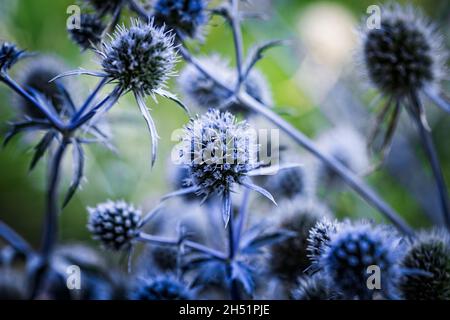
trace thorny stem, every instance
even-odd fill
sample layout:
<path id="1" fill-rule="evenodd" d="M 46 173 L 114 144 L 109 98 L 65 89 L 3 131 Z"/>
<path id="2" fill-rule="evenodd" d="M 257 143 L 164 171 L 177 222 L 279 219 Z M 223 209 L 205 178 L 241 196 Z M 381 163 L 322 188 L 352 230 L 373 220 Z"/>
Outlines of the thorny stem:
<path id="1" fill-rule="evenodd" d="M 306 136 L 266 106 L 262 104 L 244 92 L 238 92 L 237 98 L 241 104 L 255 111 L 263 116 L 276 125 L 287 134 L 296 142 L 321 161 L 337 174 L 366 201 L 378 210 L 400 230 L 407 235 L 413 236 L 414 232 L 389 205 L 385 202 L 359 177 L 332 157 L 325 154 Z M 226 89 L 229 93 L 233 94 L 234 92 L 218 79 L 204 68 L 199 61 L 190 55 L 186 48 L 181 47 L 180 52 L 187 62 L 191 63 L 195 67 L 203 74 L 209 78 L 222 88 Z"/>
<path id="2" fill-rule="evenodd" d="M 58 118 L 53 115 L 44 107 L 37 102 L 29 93 L 24 90 L 13 80 L 6 74 L 0 74 L 0 81 L 4 82 L 8 86 L 14 91 L 28 101 L 37 107 L 37 109 L 45 115 L 45 116 L 56 129 L 62 130 L 65 126 Z"/>
<path id="3" fill-rule="evenodd" d="M 447 188 L 440 164 L 430 131 L 427 129 L 422 121 L 420 116 L 423 112 L 423 107 L 420 100 L 416 94 L 412 93 L 411 96 L 412 109 L 410 113 L 414 119 L 419 130 L 420 136 L 422 141 L 423 147 L 428 158 L 434 176 L 440 199 L 441 207 L 444 220 L 446 226 L 449 231 L 450 229 L 450 216 L 448 198 L 447 192 Z"/>
<path id="4" fill-rule="evenodd" d="M 62 141 L 55 153 L 52 160 L 49 176 L 46 199 L 46 212 L 43 229 L 44 230 L 41 244 L 40 255 L 42 270 L 36 274 L 34 281 L 34 287 L 32 296 L 35 297 L 40 291 L 46 272 L 50 266 L 51 255 L 52 255 L 58 236 L 58 219 L 60 211 L 60 207 L 58 203 L 59 187 L 60 176 L 63 157 L 70 140 L 64 136 Z"/>

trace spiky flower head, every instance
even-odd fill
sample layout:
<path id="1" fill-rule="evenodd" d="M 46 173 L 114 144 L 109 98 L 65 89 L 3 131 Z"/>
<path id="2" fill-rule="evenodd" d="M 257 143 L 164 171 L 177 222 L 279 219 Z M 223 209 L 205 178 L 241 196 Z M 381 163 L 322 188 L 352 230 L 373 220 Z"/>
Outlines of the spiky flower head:
<path id="1" fill-rule="evenodd" d="M 164 275 L 151 279 L 139 280 L 137 287 L 133 293 L 132 292 L 131 298 L 135 300 L 190 300 L 194 299 L 192 292 L 188 289 L 186 285 L 178 280 L 172 276 L 168 275 Z"/>
<path id="2" fill-rule="evenodd" d="M 332 236 L 337 233 L 342 224 L 336 220 L 332 220 L 325 217 L 316 223 L 314 227 L 310 229 L 309 234 L 307 239 L 308 245 L 307 247 L 308 257 L 312 263 L 313 269 L 317 269 L 320 268 L 320 259 L 323 254 L 325 250 L 329 245 Z"/>
<path id="3" fill-rule="evenodd" d="M 210 109 L 207 113 L 192 120 L 185 126 L 180 147 L 180 161 L 189 167 L 192 184 L 198 189 L 197 193 L 206 197 L 215 193 L 220 195 L 227 190 L 231 190 L 234 184 L 242 183 L 249 172 L 258 167 L 257 156 L 258 145 L 256 143 L 256 135 L 246 121 L 239 122 L 230 112 L 223 113 L 215 109 Z"/>
<path id="4" fill-rule="evenodd" d="M 161 25 L 165 25 L 169 28 L 185 36 L 192 38 L 197 38 L 202 36 L 202 28 L 208 21 L 207 7 L 209 1 L 205 0 L 154 0 L 153 11 L 152 13 L 157 24 Z"/>
<path id="5" fill-rule="evenodd" d="M 50 56 L 42 56 L 31 60 L 21 68 L 17 81 L 21 86 L 27 90 L 32 90 L 40 94 L 44 98 L 49 101 L 59 114 L 64 108 L 65 101 L 58 86 L 57 82 L 50 82 L 50 80 L 64 72 L 66 69 L 65 64 L 57 58 Z M 34 105 L 21 97 L 15 97 L 14 102 L 25 115 L 32 118 L 41 119 L 46 117 Z M 65 86 L 64 80 L 60 79 L 60 80 Z"/>
<path id="6" fill-rule="evenodd" d="M 341 126 L 330 130 L 320 135 L 317 141 L 318 146 L 322 152 L 334 158 L 350 170 L 357 174 L 362 174 L 367 170 L 370 165 L 370 162 L 364 137 L 353 128 L 346 126 Z M 318 176 L 325 180 L 328 183 L 332 183 L 337 181 L 336 175 L 324 164 L 321 161 L 318 165 Z"/>
<path id="7" fill-rule="evenodd" d="M 313 274 L 315 275 L 301 277 L 298 281 L 297 285 L 292 291 L 291 295 L 294 300 L 337 300 L 341 298 L 341 295 L 332 287 L 331 282 L 325 275 L 320 273 Z"/>
<path id="8" fill-rule="evenodd" d="M 7 42 L 5 42 L 1 44 L 0 51 L 0 72 L 4 72 L 11 68 L 25 53 L 23 50 L 19 50 L 15 45 Z"/>
<path id="9" fill-rule="evenodd" d="M 203 109 L 225 107 L 233 112 L 249 113 L 249 109 L 229 100 L 233 93 L 219 85 L 212 80 L 192 65 L 187 65 L 181 73 L 178 79 L 178 86 L 185 99 L 191 103 Z M 199 58 L 202 65 L 207 72 L 213 75 L 223 83 L 233 87 L 236 83 L 238 74 L 229 67 L 229 63 L 217 55 L 206 56 Z M 249 74 L 243 86 L 244 90 L 255 99 L 267 106 L 272 106 L 272 100 L 271 91 L 264 76 L 258 71 L 253 69 Z"/>
<path id="10" fill-rule="evenodd" d="M 399 285 L 402 296 L 408 300 L 450 300 L 450 238 L 448 232 L 442 230 L 436 231 L 422 233 L 412 242 L 403 259 L 401 265 L 407 271 L 402 277 Z"/>
<path id="11" fill-rule="evenodd" d="M 72 40 L 84 50 L 89 49 L 95 47 L 100 44 L 102 39 L 102 35 L 106 27 L 100 18 L 96 14 L 92 14 L 82 13 L 80 19 L 80 28 L 70 28 L 68 31 L 70 36 Z"/>
<path id="12" fill-rule="evenodd" d="M 306 167 L 301 166 L 282 169 L 277 174 L 269 176 L 264 184 L 266 188 L 278 201 L 282 199 L 292 199 L 298 196 L 313 196 L 315 189 L 315 179 L 313 171 Z"/>
<path id="13" fill-rule="evenodd" d="M 316 224 L 320 220 L 331 215 L 327 208 L 315 200 L 298 197 L 295 200 L 282 202 L 277 210 L 277 216 L 281 217 L 278 228 L 295 232 L 296 236 L 275 244 L 270 247 L 269 266 L 272 273 L 281 279 L 291 282 L 295 281 L 301 275 L 310 267 L 311 263 L 308 257 L 308 240 L 307 242 L 309 232 Z"/>
<path id="14" fill-rule="evenodd" d="M 139 232 L 139 228 L 141 220 L 141 212 L 134 207 L 134 206 L 123 201 L 109 201 L 99 204 L 94 208 L 88 208 L 89 215 L 88 228 L 92 234 L 94 239 L 101 241 L 104 247 L 114 250 L 120 250 L 128 248 L 131 244 L 131 241 L 136 238 Z"/>
<path id="15" fill-rule="evenodd" d="M 399 274 L 399 270 L 397 264 L 399 257 L 398 239 L 386 232 L 387 229 L 377 226 L 372 226 L 366 222 L 361 224 L 347 225 L 337 233 L 332 235 L 329 245 L 325 249 L 320 262 L 323 269 L 333 282 L 337 289 L 350 298 L 371 299 L 376 294 L 382 294 L 386 297 L 396 297 L 397 293 L 395 289 Z M 373 272 L 368 268 L 374 266 L 379 269 L 380 281 L 380 289 L 369 289 L 368 282 L 368 278 Z"/>
<path id="16" fill-rule="evenodd" d="M 174 36 L 166 32 L 164 27 L 156 27 L 151 20 L 149 23 L 143 23 L 134 19 L 130 28 L 122 26 L 117 27 L 112 39 L 109 43 L 104 44 L 101 53 L 103 58 L 102 63 L 103 70 L 112 81 L 116 82 L 121 92 L 131 91 L 139 96 L 154 95 L 164 88 L 166 82 L 170 76 L 174 75 L 174 69 L 177 59 L 176 50 L 174 44 Z"/>
<path id="17" fill-rule="evenodd" d="M 362 35 L 362 44 L 361 53 L 367 72 L 372 83 L 385 94 L 393 96 L 403 96 L 412 92 L 441 81 L 445 64 L 445 58 L 442 41 L 435 27 L 416 9 L 410 6 L 390 5 L 382 8 L 380 28 L 369 29 L 365 26 Z"/>

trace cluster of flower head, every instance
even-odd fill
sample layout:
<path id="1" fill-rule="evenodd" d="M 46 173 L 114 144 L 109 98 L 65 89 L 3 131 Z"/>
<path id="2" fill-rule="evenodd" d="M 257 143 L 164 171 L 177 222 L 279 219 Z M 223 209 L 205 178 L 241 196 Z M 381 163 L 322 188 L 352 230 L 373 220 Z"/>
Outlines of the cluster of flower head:
<path id="1" fill-rule="evenodd" d="M 192 120 L 185 126 L 180 147 L 180 162 L 189 167 L 192 185 L 198 187 L 198 193 L 207 196 L 213 193 L 221 194 L 224 190 L 230 190 L 234 184 L 239 183 L 252 170 L 258 167 L 257 156 L 258 147 L 256 143 L 256 134 L 245 121 L 239 122 L 232 114 L 227 112 L 223 113 L 215 109 L 210 109 L 207 113 Z"/>

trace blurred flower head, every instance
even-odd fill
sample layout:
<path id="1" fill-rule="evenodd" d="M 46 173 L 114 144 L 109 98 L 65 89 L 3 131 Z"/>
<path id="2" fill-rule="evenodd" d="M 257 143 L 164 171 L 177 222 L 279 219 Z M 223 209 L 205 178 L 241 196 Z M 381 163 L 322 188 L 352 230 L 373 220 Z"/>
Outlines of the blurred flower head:
<path id="1" fill-rule="evenodd" d="M 84 50 L 96 47 L 101 43 L 103 33 L 106 27 L 100 18 L 96 14 L 92 14 L 82 13 L 80 20 L 80 28 L 70 28 L 68 31 L 71 39 Z"/>
<path id="2" fill-rule="evenodd" d="M 380 91 L 389 96 L 401 97 L 439 82 L 442 78 L 446 57 L 444 53 L 442 40 L 436 29 L 424 16 L 421 12 L 411 6 L 402 6 L 395 4 L 382 7 L 381 18 L 381 28 L 370 29 L 365 26 L 363 27 L 361 53 L 366 70 L 371 81 Z"/>
<path id="3" fill-rule="evenodd" d="M 152 14 L 155 20 L 155 23 L 159 25 L 166 25 L 168 29 L 171 29 L 183 36 L 186 36 L 190 38 L 201 38 L 203 26 L 207 23 L 209 18 L 206 10 L 208 5 L 209 0 L 153 0 L 153 9 Z"/>
<path id="4" fill-rule="evenodd" d="M 323 273 L 317 273 L 311 276 L 306 276 L 300 277 L 296 286 L 292 291 L 291 295 L 294 300 L 337 300 L 340 298 L 340 294 L 333 287 L 330 280 Z"/>
<path id="5" fill-rule="evenodd" d="M 131 299 L 136 300 L 191 300 L 195 298 L 192 293 L 185 284 L 178 280 L 174 277 L 170 275 L 163 275 L 150 279 L 139 279 L 135 290 L 131 294 Z"/>

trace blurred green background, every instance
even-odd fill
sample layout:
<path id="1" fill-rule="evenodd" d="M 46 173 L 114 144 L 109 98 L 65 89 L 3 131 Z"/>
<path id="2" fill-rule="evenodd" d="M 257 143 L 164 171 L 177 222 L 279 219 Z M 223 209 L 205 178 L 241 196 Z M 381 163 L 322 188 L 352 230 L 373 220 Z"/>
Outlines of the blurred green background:
<path id="1" fill-rule="evenodd" d="M 331 87 L 342 78 L 355 79 L 352 68 L 347 67 L 354 64 L 352 41 L 352 29 L 360 22 L 372 0 L 315 1 L 289 0 L 266 1 L 254 0 L 252 8 L 267 15 L 267 20 L 248 19 L 244 25 L 244 35 L 247 48 L 256 42 L 277 38 L 294 39 L 295 45 L 291 48 L 274 49 L 258 66 L 269 79 L 276 105 L 281 109 L 290 111 L 286 118 L 311 137 L 331 126 L 330 119 L 323 111 L 315 89 L 325 89 L 325 83 L 317 83 L 314 70 L 308 70 L 305 58 L 317 55 L 321 63 L 313 64 L 330 71 L 334 80 Z M 188 119 L 174 104 L 161 99 L 158 105 L 152 104 L 152 113 L 157 124 L 161 140 L 157 164 L 154 170 L 150 169 L 149 157 L 150 143 L 145 125 L 132 98 L 126 96 L 114 109 L 109 118 L 109 123 L 118 154 L 113 153 L 98 145 L 88 147 L 86 175 L 87 179 L 73 201 L 64 211 L 61 218 L 61 237 L 65 240 L 88 240 L 89 236 L 85 228 L 87 216 L 85 208 L 107 199 L 123 199 L 134 202 L 145 209 L 150 209 L 160 196 L 170 189 L 167 182 L 168 155 L 174 143 L 169 140 L 173 130 L 181 127 Z M 69 40 L 66 31 L 67 8 L 74 0 L 0 0 L 0 40 L 11 41 L 28 50 L 55 55 L 64 59 L 71 70 L 81 66 L 88 69 L 97 68 L 95 57 L 92 53 L 81 54 L 77 46 Z M 7 148 L 0 149 L 0 218 L 16 229 L 28 240 L 36 245 L 39 239 L 44 206 L 45 178 L 45 160 L 34 172 L 28 173 L 31 150 L 37 140 L 29 136 L 17 137 Z M 413 195 L 385 169 L 370 176 L 369 181 L 391 205 L 416 227 L 427 226 L 431 223 Z M 215 18 L 210 24 L 205 44 L 197 47 L 199 53 L 219 52 L 233 61 L 233 49 L 229 30 L 221 19 Z M 380 215 L 371 209 L 344 187 L 339 192 L 331 209 L 341 216 L 364 216 L 379 219 Z M 433 134 L 435 138 L 447 181 L 450 182 L 450 145 L 448 141 L 450 117 L 433 117 Z M 413 1 L 426 12 L 444 30 L 449 31 L 450 4 L 447 0 L 424 1 Z M 7 129 L 7 121 L 12 120 L 15 114 L 10 92 L 0 83 L 0 127 L 2 136 Z M 366 93 L 364 88 L 350 87 L 350 91 L 361 98 L 361 104 L 366 107 L 374 96 Z M 96 82 L 92 79 L 81 78 L 82 86 L 75 95 L 79 98 L 85 96 Z M 64 188 L 69 184 L 71 174 L 70 157 L 66 158 Z M 342 37 L 334 39 L 330 31 L 343 30 Z M 417 156 L 422 159 L 420 147 L 416 145 Z M 20 72 L 20 64 L 13 69 L 13 74 Z M 430 196 L 436 195 L 434 189 L 428 189 Z M 128 17 L 123 16 L 125 24 Z"/>

